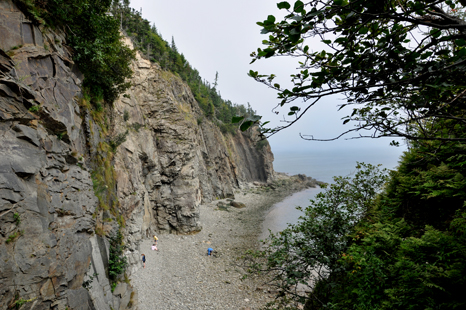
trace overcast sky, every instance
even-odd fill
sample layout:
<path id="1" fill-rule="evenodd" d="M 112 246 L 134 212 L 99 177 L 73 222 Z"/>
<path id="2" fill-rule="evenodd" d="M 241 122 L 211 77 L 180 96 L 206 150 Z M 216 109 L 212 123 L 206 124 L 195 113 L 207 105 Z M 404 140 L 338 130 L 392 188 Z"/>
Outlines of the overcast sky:
<path id="1" fill-rule="evenodd" d="M 256 50 L 267 37 L 260 34 L 260 28 L 256 22 L 265 20 L 269 14 L 278 17 L 284 13 L 277 9 L 275 0 L 241 0 L 231 1 L 209 0 L 131 0 L 131 6 L 139 11 L 142 7 L 142 16 L 154 24 L 164 39 L 170 43 L 173 36 L 179 52 L 183 53 L 190 64 L 200 72 L 201 77 L 213 83 L 217 71 L 219 75 L 218 88 L 223 98 L 245 106 L 249 102 L 259 115 L 263 116 L 263 121 L 268 120 L 277 125 L 282 117 L 271 112 L 272 108 L 277 105 L 276 92 L 248 77 L 247 72 L 252 69 L 264 74 L 274 73 L 278 76 L 280 84 L 290 81 L 288 77 L 298 65 L 295 59 L 277 58 L 257 61 L 250 66 L 250 53 Z M 346 115 L 345 111 L 337 113 L 337 105 L 344 102 L 336 98 L 323 101 L 309 111 L 307 116 L 295 125 L 271 137 L 269 141 L 275 153 L 285 150 L 300 150 L 307 151 L 329 149 L 349 152 L 353 149 L 381 150 L 397 158 L 403 149 L 389 146 L 391 139 L 362 139 L 346 141 L 342 139 L 332 142 L 317 142 L 301 140 L 299 133 L 312 135 L 317 138 L 330 138 L 345 130 L 351 129 L 350 125 L 342 126 L 341 117 Z M 310 46 L 318 49 L 320 42 L 316 42 Z"/>

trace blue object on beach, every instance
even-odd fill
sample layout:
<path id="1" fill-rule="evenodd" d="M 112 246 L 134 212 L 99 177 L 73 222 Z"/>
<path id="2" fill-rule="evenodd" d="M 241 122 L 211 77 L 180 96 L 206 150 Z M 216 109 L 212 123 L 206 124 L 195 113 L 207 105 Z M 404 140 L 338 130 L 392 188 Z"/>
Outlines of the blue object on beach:
<path id="1" fill-rule="evenodd" d="M 207 251 L 207 255 L 210 256 L 212 254 L 213 250 L 212 248 L 208 248 Z"/>

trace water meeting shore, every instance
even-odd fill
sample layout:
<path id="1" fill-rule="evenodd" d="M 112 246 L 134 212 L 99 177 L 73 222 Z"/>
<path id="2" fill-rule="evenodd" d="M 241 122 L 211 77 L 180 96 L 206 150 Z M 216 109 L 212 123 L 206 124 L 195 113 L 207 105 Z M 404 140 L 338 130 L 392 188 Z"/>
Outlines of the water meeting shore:
<path id="1" fill-rule="evenodd" d="M 293 193 L 315 185 L 315 180 L 301 176 L 289 177 L 280 173 L 278 180 L 272 184 L 251 184 L 250 188 L 236 192 L 234 201 L 238 203 L 239 209 L 231 205 L 231 200 L 218 200 L 200 206 L 200 220 L 203 228 L 199 233 L 192 235 L 159 235 L 158 251 L 151 251 L 152 240 L 145 240 L 141 245 L 141 252 L 147 257 L 146 268 L 141 268 L 131 276 L 131 282 L 137 289 L 138 310 L 187 309 L 258 309 L 273 299 L 274 289 L 264 284 L 264 279 L 249 277 L 245 280 L 240 279 L 246 272 L 238 259 L 247 249 L 258 249 L 262 222 L 268 209 Z M 210 246 L 217 254 L 211 257 L 207 256 L 207 250 Z"/>

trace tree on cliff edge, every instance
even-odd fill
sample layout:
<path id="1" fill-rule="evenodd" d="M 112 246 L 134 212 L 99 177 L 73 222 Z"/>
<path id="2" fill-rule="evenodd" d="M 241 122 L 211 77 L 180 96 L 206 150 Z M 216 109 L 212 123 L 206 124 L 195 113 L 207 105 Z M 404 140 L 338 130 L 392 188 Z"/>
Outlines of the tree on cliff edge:
<path id="1" fill-rule="evenodd" d="M 271 135 L 294 124 L 322 98 L 337 95 L 346 97 L 346 101 L 340 108 L 352 108 L 342 122 L 356 125 L 331 141 L 345 134 L 357 132 L 357 137 L 374 137 L 395 136 L 419 140 L 465 140 L 455 134 L 456 126 L 462 126 L 466 120 L 465 112 L 466 26 L 463 10 L 466 0 L 448 1 L 418 0 L 324 0 L 307 2 L 295 1 L 293 5 L 286 1 L 278 3 L 278 8 L 289 12 L 280 22 L 272 14 L 264 21 L 258 23 L 270 37 L 262 43 L 267 46 L 253 53 L 253 62 L 259 59 L 280 56 L 296 57 L 299 61 L 298 71 L 290 76 L 292 87 L 286 88 L 274 82 L 275 74 L 263 75 L 251 70 L 248 75 L 278 91 L 280 102 L 274 109 L 289 107 L 286 125 L 262 131 L 267 135 Z M 326 46 L 322 51 L 313 51 L 310 39 L 322 41 Z M 319 140 L 311 136 L 302 136 L 306 139 Z"/>

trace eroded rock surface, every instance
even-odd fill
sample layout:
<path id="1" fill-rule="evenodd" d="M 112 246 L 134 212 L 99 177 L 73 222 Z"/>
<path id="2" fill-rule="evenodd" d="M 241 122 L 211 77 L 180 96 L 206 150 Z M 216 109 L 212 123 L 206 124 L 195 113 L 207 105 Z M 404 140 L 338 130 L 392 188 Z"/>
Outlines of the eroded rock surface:
<path id="1" fill-rule="evenodd" d="M 109 305 L 118 306 L 118 298 L 112 297 L 104 265 L 108 263 L 108 241 L 94 234 L 96 222 L 93 217 L 97 204 L 89 169 L 86 164 L 87 150 L 82 117 L 77 101 L 81 94 L 82 76 L 76 68 L 68 51 L 61 43 L 65 41 L 64 35 L 50 32 L 44 33 L 30 22 L 11 2 L 2 0 L 0 4 L 0 236 L 0 309 L 14 307 L 16 302 L 29 301 L 20 309 L 110 309 Z M 91 288 L 85 289 L 82 285 L 94 274 L 99 274 L 99 278 L 91 281 Z"/>
<path id="2" fill-rule="evenodd" d="M 239 132 L 235 135 L 223 135 L 217 126 L 204 117 L 188 86 L 178 77 L 162 69 L 156 64 L 152 64 L 138 55 L 133 65 L 134 75 L 132 88 L 114 104 L 114 125 L 112 135 L 116 137 L 127 132 L 126 140 L 119 148 L 115 157 L 115 169 L 117 176 L 118 196 L 122 211 L 127 216 L 126 237 L 129 245 L 128 252 L 131 262 L 135 264 L 139 259 L 138 245 L 140 240 L 155 233 L 193 233 L 202 229 L 199 223 L 199 205 L 216 199 L 233 198 L 235 189 L 246 187 L 251 181 L 267 182 L 273 179 L 273 156 L 267 141 L 261 143 L 262 147 L 258 146 L 259 139 L 258 132 L 253 129 L 245 133 Z"/>

